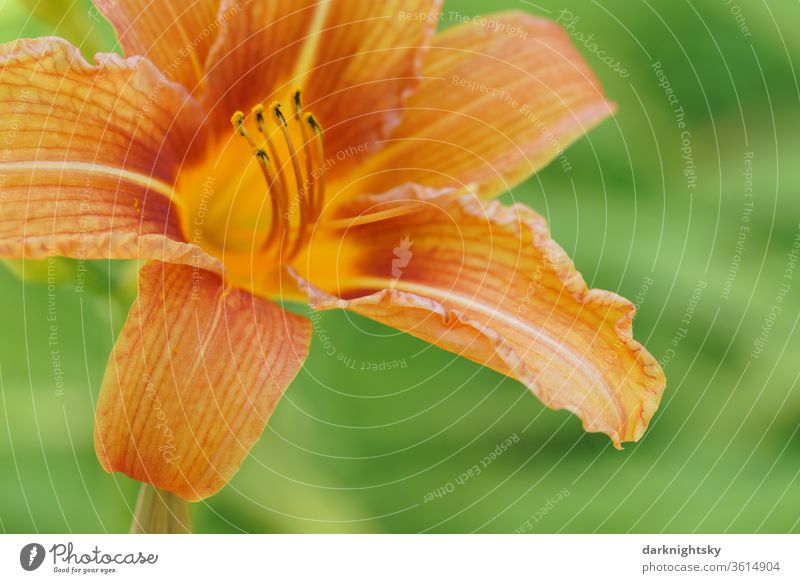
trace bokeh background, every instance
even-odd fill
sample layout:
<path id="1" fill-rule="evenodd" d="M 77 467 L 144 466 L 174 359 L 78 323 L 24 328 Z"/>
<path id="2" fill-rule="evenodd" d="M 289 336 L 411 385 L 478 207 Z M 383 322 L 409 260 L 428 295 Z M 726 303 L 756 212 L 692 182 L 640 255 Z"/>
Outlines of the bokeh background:
<path id="1" fill-rule="evenodd" d="M 325 313 L 317 325 L 311 357 L 275 412 L 260 442 L 228 488 L 192 509 L 198 532 L 800 532 L 800 337 L 800 270 L 794 270 L 800 243 L 800 93 L 794 63 L 800 53 L 800 4 L 759 0 L 563 0 L 454 0 L 446 3 L 443 27 L 462 17 L 514 7 L 570 24 L 570 31 L 619 109 L 619 113 L 566 152 L 567 165 L 557 162 L 503 198 L 526 202 L 548 217 L 554 237 L 568 251 L 590 285 L 620 292 L 640 306 L 633 331 L 664 366 L 669 381 L 663 403 L 643 441 L 616 452 L 605 436 L 582 433 L 579 421 L 567 413 L 547 410 L 517 382 L 347 312 Z M 125 532 L 129 527 L 138 484 L 100 469 L 92 445 L 93 407 L 107 358 L 134 294 L 136 266 L 120 262 L 90 264 L 86 291 L 76 292 L 77 264 L 58 260 L 48 288 L 46 265 L 38 264 L 13 265 L 0 271 L 0 532 Z M 50 34 L 67 37 L 88 56 L 98 50 L 115 50 L 115 35 L 86 2 L 0 0 L 0 41 Z M 658 61 L 686 116 L 678 119 L 653 66 Z M 57 309 L 58 346 L 48 344 L 48 310 Z M 362 364 L 401 361 L 403 368 L 362 372 Z M 507 439 L 512 445 L 484 468 L 480 461 Z M 55 386 L 52 350 L 59 350 L 63 387 Z M 481 473 L 463 478 L 478 463 Z M 329 337 L 328 355 L 319 337 Z"/>

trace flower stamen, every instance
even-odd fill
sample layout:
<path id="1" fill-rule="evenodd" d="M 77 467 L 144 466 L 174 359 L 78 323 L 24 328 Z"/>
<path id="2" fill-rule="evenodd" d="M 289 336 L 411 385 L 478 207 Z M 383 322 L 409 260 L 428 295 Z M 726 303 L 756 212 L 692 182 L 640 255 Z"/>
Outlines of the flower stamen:
<path id="1" fill-rule="evenodd" d="M 297 208 L 299 212 L 299 223 L 298 232 L 294 244 L 285 260 L 289 261 L 294 257 L 305 239 L 308 223 L 310 218 L 306 192 L 306 182 L 302 174 L 298 160 L 298 155 L 290 135 L 287 121 L 282 112 L 282 105 L 278 102 L 274 102 L 271 106 L 274 120 L 282 134 L 288 151 L 297 189 L 295 199 L 290 202 L 290 213 L 294 213 Z"/>
<path id="2" fill-rule="evenodd" d="M 244 124 L 245 115 L 240 111 L 236 111 L 231 120 L 238 134 L 246 139 L 252 149 L 268 187 L 268 192 L 273 209 L 271 226 L 263 246 L 268 246 L 273 243 L 278 234 L 285 235 L 288 229 L 281 227 L 280 219 L 283 213 L 284 203 L 288 196 L 283 183 L 272 168 L 269 157 L 264 149 L 257 145 Z"/>
<path id="3" fill-rule="evenodd" d="M 313 165 L 319 170 L 311 174 L 312 184 L 311 204 L 312 210 L 312 214 L 317 218 L 321 212 L 324 199 L 325 191 L 324 168 L 325 161 L 324 156 L 323 131 L 313 114 L 309 113 L 306 117 L 306 122 L 311 129 L 314 135 L 315 148 L 307 148 L 307 152 L 313 150 Z M 309 154 L 310 160 L 312 156 Z"/>
<path id="4" fill-rule="evenodd" d="M 302 90 L 298 87 L 292 93 L 292 99 L 294 106 L 294 118 L 300 126 L 301 136 L 306 164 L 307 188 L 306 193 L 308 213 L 313 221 L 318 215 L 316 204 L 316 182 L 320 179 L 314 171 L 315 161 L 318 163 L 318 167 L 322 168 L 322 163 L 320 159 L 315 159 L 311 150 L 309 134 L 305 124 L 302 118 Z"/>
<path id="5" fill-rule="evenodd" d="M 291 261 L 299 252 L 307 241 L 309 228 L 318 215 L 324 193 L 322 174 L 323 153 L 321 137 L 323 132 L 312 115 L 303 116 L 301 90 L 296 88 L 291 97 L 294 107 L 294 113 L 289 119 L 284 115 L 281 102 L 274 102 L 270 107 L 273 119 L 284 140 L 284 153 L 288 154 L 294 180 L 293 188 L 284 172 L 285 164 L 281 164 L 277 148 L 265 123 L 265 107 L 259 103 L 252 110 L 259 131 L 263 137 L 262 145 L 258 144 L 245 126 L 245 115 L 238 110 L 232 117 L 231 121 L 237 133 L 245 139 L 251 147 L 267 184 L 272 211 L 272 223 L 263 245 L 264 248 L 273 248 L 276 239 L 281 243 L 277 247 L 277 254 L 280 260 L 286 262 Z M 289 120 L 298 124 L 302 142 L 302 151 L 305 162 L 302 168 L 299 159 L 300 153 L 295 147 L 290 130 Z M 311 138 L 306 123 L 312 131 Z M 315 147 L 310 146 L 313 139 Z"/>

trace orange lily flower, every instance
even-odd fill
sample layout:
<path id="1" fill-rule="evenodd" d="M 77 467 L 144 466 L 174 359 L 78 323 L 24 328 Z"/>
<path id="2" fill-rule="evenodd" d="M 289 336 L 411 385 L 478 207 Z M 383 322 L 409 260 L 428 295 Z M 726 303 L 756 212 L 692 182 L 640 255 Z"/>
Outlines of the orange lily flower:
<path id="1" fill-rule="evenodd" d="M 580 417 L 586 430 L 608 433 L 615 446 L 641 437 L 658 405 L 666 381 L 656 361 L 631 335 L 634 305 L 613 293 L 589 289 L 564 251 L 551 239 L 544 219 L 524 205 L 505 206 L 489 200 L 530 176 L 613 111 L 591 70 L 556 24 L 517 12 L 474 19 L 434 35 L 441 3 L 436 0 L 365 2 L 330 0 L 197 0 L 185 3 L 116 0 L 97 7 L 113 23 L 127 58 L 99 53 L 89 65 L 72 45 L 58 38 L 21 39 L 0 48 L 0 257 L 37 259 L 57 255 L 87 259 L 114 258 L 147 260 L 139 275 L 139 294 L 111 354 L 97 405 L 95 445 L 102 466 L 195 501 L 213 494 L 230 480 L 261 433 L 279 398 L 301 367 L 310 343 L 310 321 L 284 310 L 274 301 L 303 299 L 314 309 L 347 308 L 519 379 L 550 408 L 570 410 Z"/>

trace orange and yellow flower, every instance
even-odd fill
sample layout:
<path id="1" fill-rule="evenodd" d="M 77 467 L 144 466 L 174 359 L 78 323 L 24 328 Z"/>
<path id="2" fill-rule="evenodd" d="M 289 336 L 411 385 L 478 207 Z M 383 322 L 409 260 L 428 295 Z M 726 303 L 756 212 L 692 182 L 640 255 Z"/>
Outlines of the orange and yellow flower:
<path id="1" fill-rule="evenodd" d="M 564 251 L 551 239 L 544 219 L 524 205 L 505 206 L 491 199 L 533 174 L 613 111 L 593 73 L 557 25 L 520 13 L 496 14 L 435 33 L 440 8 L 438 0 L 363 2 L 336 0 L 200 0 L 184 3 L 119 0 L 97 4 L 115 28 L 127 58 L 99 53 L 90 65 L 71 44 L 57 38 L 21 39 L 0 48 L 0 257 L 36 259 L 57 255 L 87 259 L 113 258 L 146 260 L 139 277 L 139 294 L 110 357 L 97 408 L 95 442 L 101 465 L 195 501 L 217 492 L 238 469 L 309 351 L 310 322 L 281 308 L 275 300 L 303 299 L 315 310 L 345 307 L 519 379 L 549 407 L 574 411 L 588 431 L 606 432 L 615 445 L 640 438 L 658 405 L 666 381 L 657 362 L 631 335 L 634 305 L 611 292 L 589 289 Z"/>

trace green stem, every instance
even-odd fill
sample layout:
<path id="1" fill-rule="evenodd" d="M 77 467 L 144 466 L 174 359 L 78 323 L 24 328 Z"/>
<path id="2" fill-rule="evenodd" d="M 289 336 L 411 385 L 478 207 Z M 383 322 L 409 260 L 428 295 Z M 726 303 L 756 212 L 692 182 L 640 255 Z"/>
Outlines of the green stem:
<path id="1" fill-rule="evenodd" d="M 191 518 L 187 502 L 178 496 L 167 491 L 158 489 L 149 484 L 142 484 L 138 498 L 132 524 L 130 530 L 131 534 L 182 534 L 191 533 Z"/>

